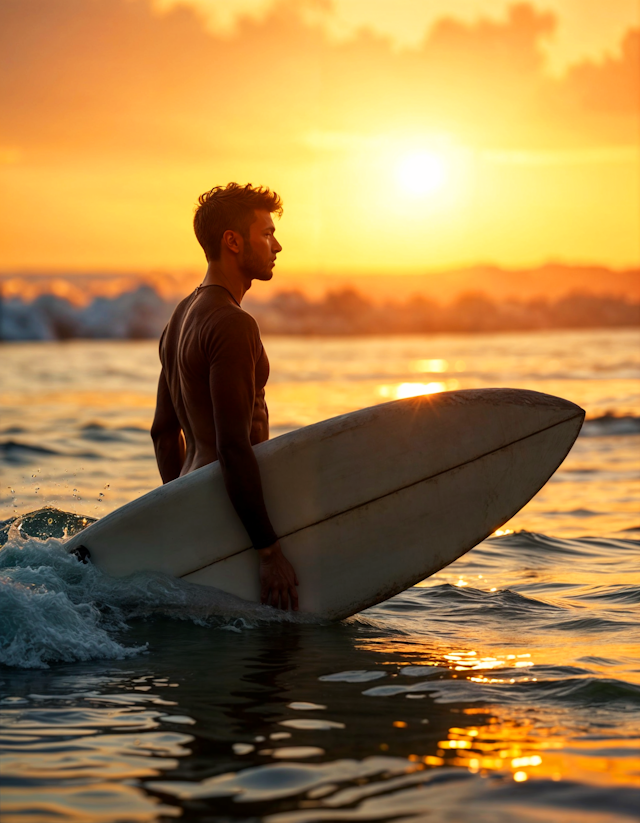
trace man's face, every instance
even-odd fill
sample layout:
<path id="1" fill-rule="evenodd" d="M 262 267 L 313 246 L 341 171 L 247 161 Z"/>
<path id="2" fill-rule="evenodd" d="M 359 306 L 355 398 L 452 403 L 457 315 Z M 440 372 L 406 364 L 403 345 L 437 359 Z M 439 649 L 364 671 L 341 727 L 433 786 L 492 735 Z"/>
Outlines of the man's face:
<path id="1" fill-rule="evenodd" d="M 266 210 L 255 210 L 255 219 L 249 227 L 248 239 L 244 239 L 244 245 L 239 266 L 243 274 L 250 280 L 254 279 L 266 281 L 272 279 L 277 253 L 283 249 L 275 237 L 275 228 L 271 214 Z"/>

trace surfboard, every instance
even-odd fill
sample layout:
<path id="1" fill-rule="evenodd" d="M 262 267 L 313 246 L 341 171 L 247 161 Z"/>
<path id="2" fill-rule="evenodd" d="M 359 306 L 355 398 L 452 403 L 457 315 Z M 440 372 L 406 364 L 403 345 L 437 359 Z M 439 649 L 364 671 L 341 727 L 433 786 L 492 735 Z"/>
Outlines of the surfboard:
<path id="1" fill-rule="evenodd" d="M 255 446 L 267 509 L 283 549 L 298 573 L 299 609 L 332 620 L 341 619 L 391 597 L 442 569 L 501 527 L 539 491 L 566 457 L 580 430 L 585 412 L 570 401 L 532 391 L 512 389 L 478 389 L 438 393 L 395 401 L 345 414 L 286 434 Z M 218 461 L 152 491 L 98 520 L 66 543 L 70 551 L 81 544 L 89 550 L 92 562 L 109 575 L 124 576 L 144 569 L 164 572 L 191 582 L 214 587 L 251 601 L 259 601 L 258 557 L 226 493 Z"/>

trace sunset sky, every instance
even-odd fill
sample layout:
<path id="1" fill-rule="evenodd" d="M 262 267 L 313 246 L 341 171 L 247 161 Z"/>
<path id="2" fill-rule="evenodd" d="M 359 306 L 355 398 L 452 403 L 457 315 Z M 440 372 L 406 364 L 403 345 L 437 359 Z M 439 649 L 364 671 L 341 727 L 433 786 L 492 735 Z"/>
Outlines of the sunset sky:
<path id="1" fill-rule="evenodd" d="M 636 0 L 553 0 L 516 4 L 493 0 L 193 0 L 179 4 L 166 0 L 4 0 L 0 5 L 1 116 L 0 123 L 0 271 L 197 269 L 204 259 L 190 228 L 194 204 L 201 191 L 230 180 L 267 184 L 283 196 L 285 211 L 277 233 L 284 247 L 279 268 L 284 274 L 412 273 L 489 261 L 516 268 L 554 260 L 622 267 L 640 263 L 639 35 Z"/>

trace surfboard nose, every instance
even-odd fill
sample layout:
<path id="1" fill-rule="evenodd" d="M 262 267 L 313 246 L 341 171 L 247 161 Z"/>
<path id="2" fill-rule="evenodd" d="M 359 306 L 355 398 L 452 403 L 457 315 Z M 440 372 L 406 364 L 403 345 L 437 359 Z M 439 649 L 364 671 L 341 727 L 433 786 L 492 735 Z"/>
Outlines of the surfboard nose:
<path id="1" fill-rule="evenodd" d="M 472 389 L 446 393 L 474 406 L 481 404 L 491 405 L 502 408 L 509 406 L 534 409 L 547 414 L 553 419 L 569 419 L 573 417 L 585 418 L 585 410 L 570 400 L 556 396 L 531 390 L 515 388 L 489 388 L 487 389 Z M 430 397 L 438 397 L 437 394 Z"/>
<path id="2" fill-rule="evenodd" d="M 526 403 L 551 408 L 561 411 L 565 411 L 584 416 L 585 412 L 582 408 L 570 400 L 557 396 L 530 390 L 518 389 L 514 390 L 506 389 L 503 391 L 512 391 L 522 400 Z"/>

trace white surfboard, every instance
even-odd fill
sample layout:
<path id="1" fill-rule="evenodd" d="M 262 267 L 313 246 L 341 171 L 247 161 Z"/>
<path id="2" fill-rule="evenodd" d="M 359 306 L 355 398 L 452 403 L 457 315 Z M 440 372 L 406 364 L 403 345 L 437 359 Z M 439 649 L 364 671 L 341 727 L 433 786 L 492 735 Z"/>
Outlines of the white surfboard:
<path id="1" fill-rule="evenodd" d="M 581 428 L 585 411 L 567 400 L 531 391 L 508 389 L 481 389 L 440 393 L 391 402 L 336 417 L 287 434 L 256 446 L 267 509 L 284 551 L 299 575 L 299 610 L 338 620 L 389 598 L 443 568 L 494 532 L 536 494 L 565 458 Z M 67 542 L 70 550 L 81 544 L 88 548 L 93 563 L 110 575 L 123 576 L 141 570 L 159 570 L 195 583 L 212 586 L 249 600 L 259 601 L 258 557 L 227 495 L 218 461 L 154 490 L 97 521 Z"/>

